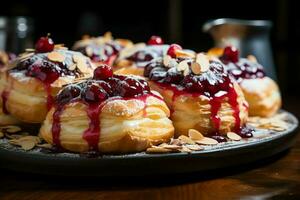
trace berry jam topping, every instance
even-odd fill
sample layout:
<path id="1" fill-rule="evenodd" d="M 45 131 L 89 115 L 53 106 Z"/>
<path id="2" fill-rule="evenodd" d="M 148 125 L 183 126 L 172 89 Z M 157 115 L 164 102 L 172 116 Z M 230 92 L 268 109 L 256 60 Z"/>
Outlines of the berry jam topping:
<path id="1" fill-rule="evenodd" d="M 164 42 L 161 37 L 157 36 L 150 36 L 152 37 L 148 40 L 147 44 L 150 45 L 160 45 L 164 44 Z"/>
<path id="2" fill-rule="evenodd" d="M 54 43 L 52 39 L 47 36 L 48 37 L 42 37 L 37 41 L 35 45 L 35 49 L 37 53 L 43 53 L 50 52 L 54 50 Z"/>
<path id="3" fill-rule="evenodd" d="M 229 103 L 233 111 L 233 115 L 235 119 L 234 130 L 235 132 L 239 132 L 240 128 L 239 104 L 237 100 L 238 96 L 236 92 L 232 81 L 221 62 L 211 60 L 209 63 L 208 70 L 199 74 L 194 74 L 191 69 L 192 58 L 182 59 L 174 58 L 172 63 L 165 66 L 161 58 L 154 60 L 145 67 L 144 76 L 149 77 L 150 80 L 156 82 L 161 89 L 166 90 L 173 90 L 172 104 L 171 107 L 178 96 L 184 95 L 195 96 L 203 95 L 208 97 L 211 108 L 211 117 L 210 117 L 214 127 L 214 132 L 219 132 L 221 125 L 221 119 L 218 115 L 219 110 L 221 109 L 222 103 L 227 102 Z M 186 75 L 180 68 L 178 63 L 181 63 L 184 62 L 189 66 L 183 71 L 190 70 Z M 172 107 L 171 110 L 175 110 Z"/>
<path id="4" fill-rule="evenodd" d="M 249 59 L 243 58 L 239 58 L 239 54 L 238 50 L 234 47 L 229 46 L 224 49 L 224 52 L 220 59 L 225 65 L 225 68 L 231 76 L 233 76 L 237 82 L 241 82 L 244 79 L 250 79 L 263 78 L 265 75 L 265 73 L 262 66 L 258 63 Z"/>
<path id="5" fill-rule="evenodd" d="M 176 44 L 171 44 L 167 52 L 167 54 L 173 58 L 176 58 L 176 51 L 178 50 L 182 50 L 182 47 L 180 45 Z"/>
<path id="6" fill-rule="evenodd" d="M 99 117 L 102 109 L 105 104 L 108 100 L 121 99 L 135 98 L 139 98 L 144 101 L 145 95 L 150 94 L 150 88 L 147 82 L 141 79 L 134 77 L 128 76 L 114 75 L 105 79 L 105 81 L 96 79 L 90 79 L 83 82 L 68 85 L 64 89 L 60 91 L 55 100 L 55 110 L 53 114 L 53 118 L 52 131 L 53 142 L 56 147 L 61 147 L 60 142 L 60 132 L 61 128 L 60 119 L 60 115 L 62 114 L 65 105 L 71 102 L 75 102 L 79 101 L 87 105 L 87 115 L 90 121 L 88 129 L 85 130 L 83 134 L 83 138 L 87 141 L 90 151 L 98 151 L 98 145 L 100 137 L 101 129 L 100 125 L 101 125 Z"/>
<path id="7" fill-rule="evenodd" d="M 92 78 L 99 80 L 105 80 L 113 76 L 113 71 L 111 67 L 105 64 L 103 64 L 99 66 L 94 70 L 94 77 Z"/>
<path id="8" fill-rule="evenodd" d="M 239 53 L 238 49 L 233 46 L 228 46 L 224 48 L 224 51 L 222 56 L 222 60 L 229 62 L 233 62 L 234 63 L 238 62 L 239 58 Z"/>

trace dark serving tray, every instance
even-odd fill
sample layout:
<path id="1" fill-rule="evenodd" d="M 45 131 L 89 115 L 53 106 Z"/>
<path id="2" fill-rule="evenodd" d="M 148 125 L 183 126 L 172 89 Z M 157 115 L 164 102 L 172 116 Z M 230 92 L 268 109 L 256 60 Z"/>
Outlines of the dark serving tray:
<path id="1" fill-rule="evenodd" d="M 268 158 L 291 147 L 297 133 L 298 121 L 296 117 L 286 111 L 282 111 L 288 114 L 288 121 L 290 125 L 287 131 L 279 132 L 265 132 L 263 138 L 259 132 L 254 138 L 244 141 L 222 143 L 204 150 L 191 153 L 177 153 L 155 154 L 138 153 L 122 155 L 106 155 L 95 157 L 91 157 L 70 153 L 48 153 L 39 149 L 35 149 L 27 152 L 10 145 L 4 139 L 0 140 L 0 166 L 9 169 L 24 172 L 52 175 L 81 176 L 138 176 L 181 173 L 198 172 L 204 172 L 210 170 L 217 170 L 222 168 L 231 167 L 254 162 Z"/>

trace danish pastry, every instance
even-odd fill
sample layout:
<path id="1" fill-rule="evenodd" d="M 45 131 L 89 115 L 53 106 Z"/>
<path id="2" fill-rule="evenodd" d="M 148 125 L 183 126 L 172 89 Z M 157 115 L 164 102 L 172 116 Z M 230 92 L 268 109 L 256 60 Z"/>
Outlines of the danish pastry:
<path id="1" fill-rule="evenodd" d="M 251 133 L 243 135 L 241 129 L 244 125 L 247 119 L 248 114 L 247 103 L 240 88 L 237 83 L 231 80 L 226 72 L 222 63 L 215 60 L 210 60 L 206 55 L 201 53 L 197 54 L 192 54 L 183 51 L 175 45 L 171 45 L 163 59 L 156 59 L 149 63 L 145 68 L 144 75 L 149 78 L 151 88 L 159 92 L 164 98 L 171 111 L 171 118 L 175 128 L 175 132 L 177 136 L 182 135 L 187 135 L 189 129 L 196 129 L 205 135 L 212 136 L 212 135 L 219 136 L 230 131 L 238 132 L 243 137 L 250 137 Z"/>
<path id="2" fill-rule="evenodd" d="M 112 65 L 117 57 L 119 52 L 124 48 L 132 47 L 133 43 L 129 40 L 125 39 L 114 39 L 109 31 L 102 36 L 100 37 L 85 37 L 81 40 L 76 42 L 72 48 L 74 51 L 78 51 L 87 56 L 97 65 L 98 64 L 104 63 L 110 65 Z"/>
<path id="3" fill-rule="evenodd" d="M 159 94 L 151 91 L 146 81 L 142 79 L 130 76 L 113 75 L 111 68 L 103 64 L 94 71 L 94 78 L 67 85 L 59 93 L 56 98 L 54 105 L 49 112 L 40 130 L 40 136 L 48 142 L 58 147 L 74 152 L 98 151 L 102 153 L 115 153 L 138 152 L 143 150 L 152 145 L 169 141 L 173 136 L 174 132 L 174 128 L 169 117 L 170 111 Z"/>
<path id="4" fill-rule="evenodd" d="M 61 89 L 63 85 L 70 83 L 77 78 L 90 77 L 92 76 L 94 67 L 90 61 L 90 59 L 77 52 L 70 51 L 60 46 L 55 46 L 50 38 L 46 37 L 41 37 L 37 43 L 35 50 L 30 50 L 21 55 L 12 63 L 5 73 L 1 73 L 0 78 L 0 86 L 3 102 L 3 107 L 13 116 L 22 121 L 30 123 L 41 123 L 45 118 L 47 111 L 50 109 L 53 102 L 53 96 Z"/>
<path id="5" fill-rule="evenodd" d="M 254 116 L 268 117 L 274 115 L 278 110 L 281 106 L 281 97 L 280 92 L 278 86 L 275 81 L 265 75 L 263 68 L 257 61 L 253 55 L 250 55 L 246 58 L 240 58 L 238 50 L 231 46 L 229 46 L 224 49 L 218 48 L 214 48 L 207 53 L 213 56 L 218 56 L 225 66 L 225 68 L 228 72 L 239 84 L 244 94 L 246 99 L 249 104 L 249 115 Z"/>

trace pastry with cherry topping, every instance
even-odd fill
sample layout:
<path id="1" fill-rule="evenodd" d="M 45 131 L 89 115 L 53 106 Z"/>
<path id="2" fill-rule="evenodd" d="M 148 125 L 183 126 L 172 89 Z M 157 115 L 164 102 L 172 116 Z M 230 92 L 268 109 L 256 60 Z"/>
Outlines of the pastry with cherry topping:
<path id="1" fill-rule="evenodd" d="M 0 125 L 11 125 L 20 123 L 19 120 L 18 120 L 9 114 L 6 109 L 3 105 L 5 105 L 6 97 L 7 93 L 0 93 L 1 94 L 0 101 Z M 0 72 L 1 74 L 4 73 L 10 62 L 14 62 L 13 61 L 16 57 L 16 55 L 12 53 L 8 53 L 4 51 L 0 51 Z M 3 91 L 6 84 L 7 83 L 2 83 L 4 84 L 0 84 L 0 91 Z M 0 77 L 4 75 L 6 75 L 4 74 L 2 75 L 0 75 Z M 1 79 L 0 81 L 2 81 Z"/>
<path id="2" fill-rule="evenodd" d="M 144 76 L 149 78 L 151 89 L 158 91 L 164 98 L 171 111 L 171 119 L 174 125 L 176 135 L 187 135 L 189 129 L 196 129 L 204 135 L 216 137 L 225 134 L 230 131 L 240 133 L 248 117 L 247 103 L 239 86 L 236 82 L 231 80 L 222 63 L 215 60 L 210 60 L 208 56 L 202 53 L 197 54 L 184 51 L 175 45 L 170 47 L 167 54 L 162 58 L 153 60 L 145 67 Z"/>
<path id="3" fill-rule="evenodd" d="M 102 153 L 122 153 L 143 151 L 152 145 L 168 142 L 173 136 L 174 132 L 173 122 L 169 119 L 170 111 L 160 95 L 156 92 L 151 91 L 147 82 L 143 79 L 133 76 L 113 75 L 110 67 L 106 65 L 101 65 L 95 70 L 93 78 L 66 85 L 58 94 L 55 99 L 55 103 L 50 110 L 40 130 L 40 136 L 55 147 L 74 152 L 83 152 L 94 151 Z"/>
<path id="4" fill-rule="evenodd" d="M 72 49 L 75 51 L 78 51 L 87 56 L 97 65 L 98 64 L 105 63 L 103 64 L 113 65 L 113 64 L 119 53 L 122 49 L 127 48 L 132 46 L 133 44 L 130 40 L 124 39 L 114 39 L 109 31 L 102 36 L 96 37 L 94 37 L 84 36 L 82 40 L 77 41 L 74 45 Z"/>
<path id="5" fill-rule="evenodd" d="M 18 56 L 14 62 L 10 64 L 5 73 L 2 73 L 0 77 L 0 89 L 3 105 L 5 112 L 24 122 L 33 123 L 41 123 L 44 119 L 53 102 L 53 98 L 62 87 L 64 85 L 72 82 L 77 79 L 86 78 L 93 76 L 94 65 L 91 62 L 89 58 L 78 52 L 70 51 L 60 45 L 55 46 L 51 38 L 47 37 L 42 37 L 37 42 L 35 46 L 36 49 L 29 49 L 24 53 Z"/>
<path id="6" fill-rule="evenodd" d="M 269 117 L 273 115 L 278 111 L 281 106 L 281 97 L 280 93 L 279 88 L 275 81 L 268 77 L 266 75 L 263 69 L 263 66 L 258 63 L 256 58 L 252 55 L 250 55 L 246 58 L 242 58 L 239 56 L 239 52 L 234 46 L 228 46 L 224 48 L 215 48 L 211 49 L 208 53 L 209 55 L 218 57 L 223 64 L 224 64 L 227 71 L 239 84 L 249 105 L 249 115 L 254 116 Z"/>

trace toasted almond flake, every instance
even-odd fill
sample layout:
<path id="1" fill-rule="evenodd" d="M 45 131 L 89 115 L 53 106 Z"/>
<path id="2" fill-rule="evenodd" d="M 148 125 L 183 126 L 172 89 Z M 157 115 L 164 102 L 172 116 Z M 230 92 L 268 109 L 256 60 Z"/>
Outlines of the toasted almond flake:
<path id="1" fill-rule="evenodd" d="M 55 43 L 54 48 L 60 48 L 66 46 L 63 44 L 56 44 Z"/>
<path id="2" fill-rule="evenodd" d="M 3 138 L 4 137 L 4 133 L 2 132 L 0 132 L 0 138 Z"/>
<path id="3" fill-rule="evenodd" d="M 218 144 L 218 141 L 214 139 L 206 137 L 203 138 L 203 139 L 195 141 L 197 144 L 208 145 L 214 145 Z"/>
<path id="4" fill-rule="evenodd" d="M 85 74 L 90 72 L 85 62 L 77 62 L 77 66 L 80 71 Z"/>
<path id="5" fill-rule="evenodd" d="M 170 149 L 168 149 L 160 147 L 156 147 L 152 146 L 154 147 L 147 148 L 146 153 L 151 153 L 149 154 L 154 153 L 152 154 L 159 153 L 168 153 L 173 151 Z"/>
<path id="6" fill-rule="evenodd" d="M 29 48 L 25 49 L 26 52 L 35 52 L 35 49 Z"/>
<path id="7" fill-rule="evenodd" d="M 255 56 L 253 55 L 249 55 L 247 56 L 248 60 L 249 60 L 253 62 L 257 63 L 257 60 Z"/>
<path id="8" fill-rule="evenodd" d="M 4 128 L 6 132 L 11 133 L 15 133 L 21 131 L 21 128 L 17 126 L 8 126 L 4 127 L 1 128 Z"/>
<path id="9" fill-rule="evenodd" d="M 166 55 L 163 57 L 163 62 L 164 66 L 168 67 L 172 58 L 170 57 L 172 56 Z"/>
<path id="10" fill-rule="evenodd" d="M 102 36 L 107 40 L 112 40 L 112 33 L 108 31 L 109 32 L 107 32 Z"/>
<path id="11" fill-rule="evenodd" d="M 75 64 L 71 64 L 73 65 L 69 65 L 68 68 L 68 69 L 72 71 L 76 69 L 77 65 Z"/>
<path id="12" fill-rule="evenodd" d="M 30 150 L 34 148 L 36 144 L 34 141 L 30 140 L 26 140 L 22 141 L 21 143 L 19 143 L 22 149 L 26 151 Z"/>
<path id="13" fill-rule="evenodd" d="M 170 144 L 175 145 L 181 145 L 181 141 L 178 139 L 173 139 L 175 138 L 171 139 Z"/>
<path id="14" fill-rule="evenodd" d="M 52 52 L 51 52 L 47 55 L 48 59 L 54 62 L 63 62 L 65 60 L 65 56 L 62 54 L 58 52 L 54 51 Z"/>
<path id="15" fill-rule="evenodd" d="M 194 129 L 189 129 L 188 132 L 189 137 L 194 141 L 196 140 L 200 140 L 204 138 L 204 136 L 198 131 Z"/>
<path id="16" fill-rule="evenodd" d="M 189 68 L 188 62 L 190 61 L 187 60 L 183 60 L 185 61 L 181 61 L 177 66 L 177 70 L 179 71 L 183 71 L 187 69 L 188 68 Z"/>
<path id="17" fill-rule="evenodd" d="M 195 142 L 190 138 L 184 135 L 182 135 L 177 138 L 184 144 L 195 144 Z"/>
<path id="18" fill-rule="evenodd" d="M 21 54 L 20 55 L 19 59 L 22 61 L 23 61 L 29 58 L 35 54 L 32 52 L 30 53 L 26 52 Z"/>
<path id="19" fill-rule="evenodd" d="M 47 143 L 43 144 L 38 144 L 35 146 L 43 148 L 50 149 L 53 147 L 51 144 Z"/>
<path id="20" fill-rule="evenodd" d="M 168 149 L 177 150 L 183 148 L 181 146 L 169 144 L 164 143 L 158 146 L 164 148 Z"/>
<path id="21" fill-rule="evenodd" d="M 192 58 L 196 56 L 192 53 L 187 51 L 181 50 L 176 50 L 175 53 L 176 57 L 179 58 L 177 57 L 184 58 Z"/>
<path id="22" fill-rule="evenodd" d="M 87 55 L 87 56 L 91 57 L 93 54 L 93 49 L 90 47 L 86 47 L 85 51 Z"/>
<path id="23" fill-rule="evenodd" d="M 241 136 L 240 136 L 237 134 L 233 132 L 228 132 L 227 135 L 228 138 L 235 141 L 238 141 L 242 139 Z"/>
<path id="24" fill-rule="evenodd" d="M 199 151 L 204 149 L 204 148 L 196 144 L 197 145 L 185 145 L 186 147 L 193 151 Z"/>
<path id="25" fill-rule="evenodd" d="M 201 72 L 204 72 L 208 70 L 209 68 L 209 59 L 205 54 L 201 53 L 200 53 L 198 54 L 197 54 L 196 58 L 196 62 L 200 65 L 201 69 Z"/>
<path id="26" fill-rule="evenodd" d="M 181 146 L 183 147 L 181 148 L 180 152 L 191 153 L 192 151 L 192 150 L 185 146 Z"/>
<path id="27" fill-rule="evenodd" d="M 195 62 L 194 61 L 191 65 L 191 69 L 193 73 L 197 75 L 200 74 L 201 74 L 201 67 L 199 63 Z"/>

